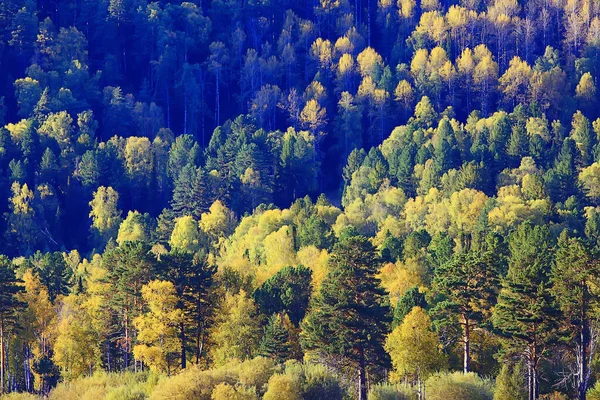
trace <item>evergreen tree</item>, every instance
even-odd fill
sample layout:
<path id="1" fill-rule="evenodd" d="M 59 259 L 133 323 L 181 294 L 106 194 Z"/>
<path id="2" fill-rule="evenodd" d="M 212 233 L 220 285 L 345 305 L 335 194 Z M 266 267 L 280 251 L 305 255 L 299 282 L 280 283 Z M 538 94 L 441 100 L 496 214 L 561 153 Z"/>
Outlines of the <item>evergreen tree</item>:
<path id="1" fill-rule="evenodd" d="M 277 313 L 286 313 L 294 325 L 298 326 L 304 317 L 308 306 L 312 290 L 311 282 L 312 272 L 310 269 L 303 266 L 293 267 L 289 266 L 283 268 L 270 278 L 259 288 L 254 293 L 253 297 L 261 312 L 267 315 L 271 315 Z"/>
<path id="2" fill-rule="evenodd" d="M 26 305 L 18 300 L 17 296 L 23 289 L 12 268 L 12 264 L 5 256 L 1 256 L 0 259 L 0 395 L 4 394 L 7 388 L 6 372 L 7 360 L 7 340 L 10 329 L 17 327 L 17 319 L 18 311 Z"/>
<path id="3" fill-rule="evenodd" d="M 289 333 L 284 324 L 284 317 L 280 314 L 272 314 L 269 318 L 265 328 L 259 351 L 262 356 L 275 359 L 278 363 L 282 363 L 289 359 L 291 350 L 289 343 L 290 339 Z"/>
<path id="4" fill-rule="evenodd" d="M 464 373 L 470 372 L 471 356 L 471 333 L 476 327 L 487 319 L 495 302 L 499 286 L 500 269 L 497 262 L 497 255 L 489 253 L 480 254 L 472 253 L 459 253 L 450 261 L 438 267 L 435 272 L 435 276 L 433 285 L 435 289 L 444 299 L 435 306 L 435 312 L 445 313 L 447 317 L 453 318 L 457 316 L 463 331 L 463 343 L 464 347 L 463 360 L 463 369 Z"/>
<path id="5" fill-rule="evenodd" d="M 547 228 L 524 223 L 509 238 L 510 255 L 508 272 L 502 280 L 502 285 L 492 317 L 494 326 L 499 334 L 505 338 L 504 346 L 508 355 L 513 354 L 521 356 L 525 359 L 528 371 L 528 391 L 530 400 L 536 400 L 539 396 L 539 375 L 540 361 L 549 354 L 552 344 L 556 341 L 558 311 L 555 306 L 555 301 L 551 294 L 549 278 L 552 266 L 552 242 Z"/>
<path id="6" fill-rule="evenodd" d="M 597 254 L 593 253 L 590 248 L 579 239 L 575 238 L 569 238 L 567 232 L 563 231 L 559 239 L 555 262 L 553 266 L 551 278 L 552 286 L 551 290 L 562 313 L 561 319 L 567 343 L 575 343 L 577 366 L 576 372 L 578 399 L 585 400 L 591 373 L 590 364 L 592 360 L 597 339 L 591 333 L 597 329 L 597 320 L 600 310 L 600 294 L 598 290 L 600 282 L 600 267 Z"/>
<path id="7" fill-rule="evenodd" d="M 428 304 L 425 297 L 425 294 L 420 291 L 418 286 L 414 286 L 406 291 L 398 300 L 398 303 L 394 311 L 394 315 L 392 327 L 394 328 L 402 323 L 403 320 L 406 315 L 411 312 L 414 307 L 420 307 L 423 309 L 427 309 Z"/>
<path id="8" fill-rule="evenodd" d="M 341 358 L 343 363 L 358 371 L 358 399 L 365 400 L 367 392 L 367 370 L 374 367 L 385 367 L 389 365 L 389 358 L 383 348 L 384 339 L 389 330 L 391 319 L 389 306 L 386 302 L 384 292 L 375 276 L 379 263 L 374 248 L 365 237 L 356 236 L 343 239 L 334 248 L 331 260 L 332 270 L 323 283 L 319 292 L 313 300 L 310 311 L 302 324 L 303 331 L 301 341 L 304 350 L 315 350 L 324 357 Z"/>

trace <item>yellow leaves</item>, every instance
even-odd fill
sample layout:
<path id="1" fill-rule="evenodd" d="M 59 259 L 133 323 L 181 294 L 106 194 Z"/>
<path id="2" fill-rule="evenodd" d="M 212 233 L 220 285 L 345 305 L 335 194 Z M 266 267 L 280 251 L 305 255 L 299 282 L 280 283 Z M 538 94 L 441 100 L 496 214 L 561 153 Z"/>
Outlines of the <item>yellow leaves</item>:
<path id="1" fill-rule="evenodd" d="M 409 19 L 413 17 L 415 13 L 416 5 L 416 1 L 414 0 L 398 0 L 398 7 L 399 11 L 398 11 L 401 18 Z"/>
<path id="2" fill-rule="evenodd" d="M 353 72 L 355 67 L 354 59 L 351 54 L 345 53 L 340 58 L 338 65 L 338 77 L 340 78 L 348 74 Z"/>
<path id="3" fill-rule="evenodd" d="M 579 181 L 583 186 L 587 196 L 597 201 L 600 196 L 600 162 L 596 162 L 587 167 L 582 169 L 579 175 Z"/>
<path id="4" fill-rule="evenodd" d="M 373 80 L 370 76 L 365 76 L 367 77 L 364 77 L 359 86 L 357 94 L 357 98 L 362 99 L 364 99 L 372 97 L 376 89 L 376 86 Z"/>
<path id="5" fill-rule="evenodd" d="M 202 238 L 198 227 L 198 223 L 190 216 L 184 216 L 177 219 L 169 242 L 171 248 L 191 252 L 196 251 L 200 246 Z"/>
<path id="6" fill-rule="evenodd" d="M 143 224 L 143 216 L 139 212 L 135 211 L 129 211 L 126 219 L 120 225 L 116 241 L 120 245 L 127 241 L 145 241 L 149 238 L 149 234 Z"/>
<path id="7" fill-rule="evenodd" d="M 449 25 L 452 29 L 456 29 L 464 26 L 468 24 L 469 19 L 468 10 L 465 8 L 458 5 L 453 5 L 449 7 L 449 8 L 446 14 L 446 19 Z"/>
<path id="8" fill-rule="evenodd" d="M 474 59 L 472 50 L 469 48 L 465 48 L 462 52 L 460 56 L 457 60 L 457 67 L 460 74 L 468 76 L 471 76 L 476 64 Z"/>
<path id="9" fill-rule="evenodd" d="M 201 219 L 199 225 L 202 230 L 210 237 L 215 239 L 226 238 L 232 233 L 235 228 L 235 214 L 219 200 L 216 200 L 210 207 L 208 212 L 201 215 Z"/>
<path id="10" fill-rule="evenodd" d="M 506 19 L 510 20 L 510 18 L 518 15 L 520 7 L 517 0 L 496 0 L 488 9 L 488 14 L 491 20 L 497 20 Z"/>
<path id="11" fill-rule="evenodd" d="M 49 356 L 56 336 L 57 315 L 53 305 L 49 298 L 47 288 L 40 282 L 39 278 L 32 273 L 31 268 L 24 272 L 22 279 L 26 291 L 19 294 L 19 300 L 27 304 L 26 312 L 22 315 L 20 323 L 23 328 L 23 334 L 28 336 L 31 341 L 30 344 L 33 355 L 38 359 L 44 356 Z M 36 379 L 36 385 L 40 382 Z"/>
<path id="12" fill-rule="evenodd" d="M 313 291 L 316 292 L 320 287 L 329 271 L 329 267 L 328 263 L 329 259 L 329 255 L 326 249 L 320 250 L 314 246 L 311 245 L 300 249 L 297 254 L 296 257 L 298 264 L 311 269 L 312 273 L 312 281 Z"/>
<path id="13" fill-rule="evenodd" d="M 382 58 L 372 47 L 368 47 L 364 50 L 358 54 L 357 59 L 361 76 L 366 77 L 370 77 L 373 79 L 378 79 L 384 67 Z"/>
<path id="14" fill-rule="evenodd" d="M 73 132 L 72 124 L 73 120 L 69 114 L 65 111 L 62 111 L 57 113 L 53 113 L 48 116 L 38 131 L 49 136 L 50 138 L 54 138 L 58 143 L 63 151 L 69 146 Z"/>
<path id="15" fill-rule="evenodd" d="M 60 319 L 57 330 L 58 334 L 55 343 L 54 348 L 53 361 L 62 371 L 62 375 L 67 381 L 93 371 L 94 368 L 100 366 L 100 341 L 98 336 L 98 332 L 93 329 L 92 319 L 86 308 L 82 306 L 79 296 L 72 294 L 62 299 L 60 313 Z"/>
<path id="16" fill-rule="evenodd" d="M 12 123 L 6 124 L 6 128 L 9 132 L 13 141 L 20 144 L 22 138 L 26 133 L 26 132 L 32 129 L 33 121 L 32 119 L 24 119 L 14 124 Z"/>
<path id="17" fill-rule="evenodd" d="M 582 75 L 580 80 L 576 88 L 576 97 L 581 100 L 589 102 L 594 100 L 596 94 L 596 90 L 594 82 L 592 77 L 590 73 L 586 71 L 586 73 Z"/>
<path id="18" fill-rule="evenodd" d="M 281 399 L 294 400 L 299 400 L 303 399 L 301 385 L 297 376 L 290 374 L 274 374 L 269 380 L 268 385 L 268 389 L 263 398 L 265 400 L 277 400 Z"/>
<path id="19" fill-rule="evenodd" d="M 89 215 L 92 219 L 94 227 L 102 234 L 116 229 L 119 225 L 121 221 L 121 211 L 117 209 L 117 204 L 119 197 L 118 193 L 111 187 L 100 186 L 94 194 L 94 199 L 88 204 L 92 207 Z"/>
<path id="20" fill-rule="evenodd" d="M 310 52 L 311 56 L 319 62 L 320 68 L 325 69 L 331 68 L 333 59 L 332 43 L 328 40 L 324 40 L 321 38 L 317 38 L 311 47 Z"/>
<path id="21" fill-rule="evenodd" d="M 411 61 L 410 66 L 411 74 L 415 77 L 426 72 L 428 57 L 428 53 L 427 49 L 418 49 L 415 53 Z"/>
<path id="22" fill-rule="evenodd" d="M 354 52 L 355 48 L 354 44 L 351 41 L 347 36 L 342 36 L 336 40 L 334 47 L 337 54 L 350 54 Z"/>
<path id="23" fill-rule="evenodd" d="M 22 186 L 17 182 L 13 182 L 11 189 L 13 195 L 11 199 L 12 206 L 14 214 L 32 214 L 34 211 L 32 205 L 34 198 L 34 193 L 29 188 L 25 182 Z"/>
<path id="24" fill-rule="evenodd" d="M 499 189 L 497 197 L 497 207 L 490 211 L 488 215 L 488 219 L 491 225 L 497 230 L 503 232 L 507 232 L 524 221 L 528 220 L 537 223 L 542 223 L 545 216 L 549 213 L 551 208 L 548 199 L 543 199 L 525 200 L 521 191 L 521 188 L 517 185 L 505 186 Z"/>
<path id="25" fill-rule="evenodd" d="M 442 14 L 437 10 L 435 11 L 430 11 L 424 12 L 421 16 L 419 24 L 415 29 L 414 33 L 428 37 L 438 45 L 442 45 L 447 36 L 448 27 Z"/>
<path id="26" fill-rule="evenodd" d="M 412 87 L 408 81 L 403 79 L 398 84 L 394 92 L 396 102 L 397 101 L 403 103 L 406 108 L 408 108 L 414 99 L 414 91 Z"/>
<path id="27" fill-rule="evenodd" d="M 529 84 L 532 74 L 532 70 L 528 63 L 516 55 L 509 63 L 509 67 L 499 79 L 500 88 L 503 92 L 506 100 L 519 103 L 524 103 L 527 99 L 529 88 Z"/>
<path id="28" fill-rule="evenodd" d="M 245 292 L 242 289 L 238 294 L 234 295 L 227 293 L 220 310 L 217 314 L 217 322 L 211 334 L 211 340 L 215 345 L 212 349 L 212 355 L 216 366 L 220 366 L 225 364 L 229 361 L 234 359 L 243 360 L 250 358 L 253 354 L 257 347 L 257 342 L 259 334 L 259 325 L 258 320 L 253 316 L 256 312 L 256 307 L 252 299 L 248 298 Z"/>
<path id="29" fill-rule="evenodd" d="M 448 61 L 448 58 L 446 52 L 442 47 L 436 46 L 431 51 L 429 57 L 428 68 L 431 73 L 440 71 Z"/>
<path id="30" fill-rule="evenodd" d="M 234 387 L 226 383 L 220 383 L 215 386 L 211 395 L 211 400 L 254 400 L 258 398 L 256 394 L 251 389 L 247 389 L 240 386 Z"/>
<path id="31" fill-rule="evenodd" d="M 422 259 L 414 258 L 408 258 L 406 262 L 398 261 L 395 263 L 387 263 L 381 268 L 377 277 L 381 280 L 381 285 L 388 293 L 391 304 L 396 305 L 400 297 L 409 289 L 415 286 L 423 287 L 427 271 L 427 267 Z"/>
<path id="32" fill-rule="evenodd" d="M 482 192 L 472 189 L 464 189 L 459 192 L 453 193 L 450 199 L 449 212 L 452 222 L 451 235 L 453 232 L 455 236 L 463 233 L 472 233 L 479 217 L 488 199 L 488 197 Z"/>
<path id="33" fill-rule="evenodd" d="M 138 343 L 133 350 L 135 358 L 143 361 L 154 371 L 167 371 L 169 367 L 169 354 L 178 351 L 177 328 L 183 317 L 183 312 L 176 307 L 179 300 L 173 283 L 165 281 L 154 280 L 143 286 L 141 292 L 149 311 L 134 319 L 134 325 L 138 332 Z"/>
<path id="34" fill-rule="evenodd" d="M 305 106 L 301 112 L 300 117 L 302 124 L 309 129 L 313 134 L 318 132 L 327 122 L 326 117 L 326 108 L 320 106 L 319 102 L 314 99 L 308 100 Z"/>
<path id="35" fill-rule="evenodd" d="M 418 307 L 414 307 L 412 311 L 406 315 L 402 323 L 393 330 L 388 337 L 385 344 L 385 349 L 390 355 L 394 370 L 390 375 L 390 379 L 395 382 L 401 382 L 404 377 L 412 376 L 416 376 L 418 380 L 422 380 L 435 371 L 444 365 L 444 358 L 440 353 L 441 344 L 437 334 L 433 331 L 430 318 L 422 308 Z"/>
<path id="36" fill-rule="evenodd" d="M 145 137 L 128 137 L 125 148 L 125 157 L 127 170 L 130 176 L 139 176 L 141 177 L 150 178 L 153 166 L 153 159 L 151 141 Z"/>
<path id="37" fill-rule="evenodd" d="M 291 227 L 286 225 L 265 237 L 264 242 L 264 252 L 268 271 L 265 277 L 259 278 L 259 281 L 262 281 L 273 275 L 282 268 L 289 265 L 295 265 L 296 263 L 295 257 L 294 240 Z"/>

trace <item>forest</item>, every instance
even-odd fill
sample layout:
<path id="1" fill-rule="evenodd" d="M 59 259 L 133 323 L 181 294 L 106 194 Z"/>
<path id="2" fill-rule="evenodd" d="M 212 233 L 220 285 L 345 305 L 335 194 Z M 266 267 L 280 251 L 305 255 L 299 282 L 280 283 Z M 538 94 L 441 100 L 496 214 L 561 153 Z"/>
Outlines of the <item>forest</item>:
<path id="1" fill-rule="evenodd" d="M 0 399 L 5 400 L 146 400 L 299 400 L 303 399 L 378 400 L 600 400 L 600 92 L 600 0 L 0 0 Z"/>

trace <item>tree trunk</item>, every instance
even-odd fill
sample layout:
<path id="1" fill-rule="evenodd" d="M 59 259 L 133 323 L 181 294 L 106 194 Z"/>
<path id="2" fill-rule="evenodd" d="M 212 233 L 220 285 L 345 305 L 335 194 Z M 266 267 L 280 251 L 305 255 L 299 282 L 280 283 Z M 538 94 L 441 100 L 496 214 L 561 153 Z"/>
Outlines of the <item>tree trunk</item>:
<path id="1" fill-rule="evenodd" d="M 186 342 L 185 327 L 183 322 L 181 322 L 180 325 L 180 332 L 181 352 L 181 368 L 184 369 L 186 368 Z"/>
<path id="2" fill-rule="evenodd" d="M 360 353 L 359 363 L 358 378 L 358 389 L 359 395 L 358 400 L 366 400 L 367 398 L 366 374 L 365 367 L 365 363 L 363 350 L 361 348 Z"/>
<path id="3" fill-rule="evenodd" d="M 579 339 L 578 350 L 579 354 L 578 379 L 578 400 L 585 400 L 587 389 L 589 376 L 588 355 L 587 350 L 590 342 L 589 333 L 589 322 L 587 318 L 586 300 L 582 301 L 580 316 L 581 324 L 579 335 Z M 584 296 L 587 297 L 587 291 L 586 289 Z M 586 288 L 585 283 L 582 287 Z"/>
<path id="4" fill-rule="evenodd" d="M 4 342 L 5 344 L 4 337 L 4 318 L 0 322 L 0 395 L 2 395 L 6 392 L 4 390 L 5 376 L 5 347 Z"/>
<path id="5" fill-rule="evenodd" d="M 127 369 L 129 365 L 129 340 L 128 321 L 128 317 L 126 313 L 125 318 L 125 334 L 124 355 L 124 365 L 125 369 Z"/>
<path id="6" fill-rule="evenodd" d="M 470 330 L 469 319 L 464 315 L 464 339 L 463 337 L 464 343 L 464 350 L 463 371 L 466 375 L 470 370 Z"/>
<path id="7" fill-rule="evenodd" d="M 216 96 L 215 103 L 216 101 L 215 108 L 216 106 L 215 119 L 215 129 L 220 123 L 220 101 L 219 80 L 219 71 L 217 68 L 216 75 Z"/>
<path id="8" fill-rule="evenodd" d="M 528 396 L 528 400 L 532 400 L 532 391 L 533 393 L 532 386 L 532 370 L 531 363 L 528 359 L 527 366 L 527 380 Z"/>

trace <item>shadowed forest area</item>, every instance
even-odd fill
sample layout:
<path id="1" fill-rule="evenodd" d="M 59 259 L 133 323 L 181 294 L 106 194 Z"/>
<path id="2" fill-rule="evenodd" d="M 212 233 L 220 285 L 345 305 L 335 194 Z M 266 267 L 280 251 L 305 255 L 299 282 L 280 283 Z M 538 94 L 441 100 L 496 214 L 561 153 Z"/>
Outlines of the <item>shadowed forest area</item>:
<path id="1" fill-rule="evenodd" d="M 133 0 L 0 0 L 0 399 L 12 400 L 125 399 L 277 400 L 281 399 L 436 400 L 600 400 L 600 184 L 600 2 L 596 0 L 200 0 L 190 2 Z"/>

